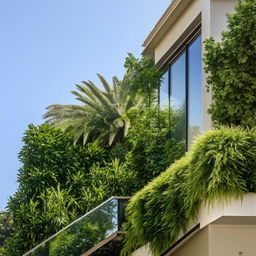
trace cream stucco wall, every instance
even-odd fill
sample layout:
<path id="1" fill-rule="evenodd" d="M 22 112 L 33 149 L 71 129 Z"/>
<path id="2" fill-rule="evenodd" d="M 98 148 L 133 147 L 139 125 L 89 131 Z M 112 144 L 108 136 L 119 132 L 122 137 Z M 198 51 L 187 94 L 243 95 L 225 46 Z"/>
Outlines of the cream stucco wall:
<path id="1" fill-rule="evenodd" d="M 239 256 L 239 252 L 243 252 L 242 256 L 252 256 L 256 255 L 256 226 L 250 225 L 249 226 L 243 225 L 210 225 L 210 231 L 209 256 L 233 256 L 237 255 Z"/>
<path id="2" fill-rule="evenodd" d="M 210 36 L 214 37 L 217 41 L 221 39 L 221 32 L 225 30 L 226 29 L 227 21 L 226 15 L 227 13 L 231 13 L 234 11 L 234 7 L 237 2 L 237 0 L 211 0 L 210 5 L 211 3 L 210 10 Z"/>
<path id="3" fill-rule="evenodd" d="M 152 256 L 152 254 L 150 252 L 148 247 L 146 246 L 144 246 L 138 249 L 132 253 L 132 256 Z"/>
<path id="4" fill-rule="evenodd" d="M 189 2 L 191 3 L 186 7 L 185 11 L 182 12 L 174 23 L 170 26 L 168 31 L 167 32 L 158 44 L 155 49 L 155 63 L 159 63 L 158 62 L 164 55 L 169 49 L 183 33 L 186 29 L 200 13 L 202 8 L 202 1 L 207 1 L 205 0 L 194 0 Z"/>
<path id="5" fill-rule="evenodd" d="M 200 227 L 202 228 L 212 223 L 217 223 L 216 222 L 225 224 L 225 221 L 229 223 L 233 222 L 233 224 L 237 224 L 238 219 L 234 217 L 242 217 L 245 224 L 246 219 L 250 219 L 250 223 L 253 224 L 256 219 L 256 193 L 246 193 L 242 199 L 232 198 L 228 201 L 223 201 L 219 202 L 217 201 L 213 204 L 209 206 L 202 203 L 199 209 L 198 214 L 198 218 L 197 223 L 200 223 Z M 223 217 L 226 217 L 224 222 Z M 247 218 L 248 217 L 254 217 L 252 218 Z"/>
<path id="6" fill-rule="evenodd" d="M 187 241 L 185 245 L 181 247 L 173 253 L 169 255 L 178 256 L 208 256 L 209 248 L 209 227 L 207 227 L 205 228 L 196 234 L 188 241 Z M 217 256 L 221 256 L 221 253 L 220 255 Z"/>
<path id="7" fill-rule="evenodd" d="M 220 225 L 213 224 L 209 225 L 199 232 L 183 245 L 179 248 L 167 255 L 170 256 L 235 256 L 235 255 L 239 256 L 239 252 L 242 252 L 241 256 L 252 256 L 256 255 L 256 225 Z"/>

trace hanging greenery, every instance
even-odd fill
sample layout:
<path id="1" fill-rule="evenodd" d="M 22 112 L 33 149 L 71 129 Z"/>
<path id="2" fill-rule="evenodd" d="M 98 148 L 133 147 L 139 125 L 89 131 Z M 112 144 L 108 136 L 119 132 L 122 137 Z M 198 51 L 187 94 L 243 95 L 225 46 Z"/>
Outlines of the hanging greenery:
<path id="1" fill-rule="evenodd" d="M 122 252 L 123 256 L 130 255 L 133 250 L 143 245 L 148 244 L 153 254 L 158 255 L 170 246 L 178 238 L 178 234 L 196 217 L 200 202 L 213 203 L 216 199 L 221 200 L 225 200 L 234 197 L 242 198 L 243 194 L 249 192 L 256 192 L 256 129 L 244 130 L 241 128 L 225 128 L 223 127 L 218 130 L 208 132 L 201 136 L 193 146 L 191 151 L 184 157 L 177 161 L 166 171 L 151 182 L 134 196 L 130 201 L 127 208 L 127 222 L 125 226 L 125 241 L 124 248 Z"/>

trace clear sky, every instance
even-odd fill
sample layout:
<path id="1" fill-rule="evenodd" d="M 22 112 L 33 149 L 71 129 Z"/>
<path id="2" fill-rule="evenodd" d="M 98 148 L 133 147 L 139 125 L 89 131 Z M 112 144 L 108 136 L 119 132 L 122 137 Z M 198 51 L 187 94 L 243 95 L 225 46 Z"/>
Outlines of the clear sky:
<path id="1" fill-rule="evenodd" d="M 0 0 L 0 112 L 1 116 L 0 135 L 1 140 L 0 159 L 0 210 L 3 210 L 6 205 L 8 197 L 14 193 L 17 187 L 16 179 L 17 171 L 20 166 L 17 155 L 22 146 L 21 140 L 24 131 L 30 123 L 39 124 L 43 123 L 42 116 L 45 111 L 45 107 L 54 103 L 64 104 L 76 102 L 70 92 L 75 88 L 74 84 L 84 80 L 91 80 L 98 84 L 96 73 L 100 73 L 109 80 L 114 74 L 121 78 L 124 72 L 123 63 L 128 51 L 139 57 L 142 50 L 141 44 L 172 0 L 38 0 Z"/>

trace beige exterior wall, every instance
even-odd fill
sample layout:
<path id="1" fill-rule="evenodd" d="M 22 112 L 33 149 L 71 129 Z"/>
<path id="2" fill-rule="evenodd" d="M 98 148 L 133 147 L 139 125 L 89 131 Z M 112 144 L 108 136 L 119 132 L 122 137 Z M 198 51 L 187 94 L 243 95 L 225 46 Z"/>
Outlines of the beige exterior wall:
<path id="1" fill-rule="evenodd" d="M 146 246 L 144 246 L 140 248 L 132 253 L 132 256 L 152 256 L 152 254 L 150 252 L 148 247 Z"/>
<path id="2" fill-rule="evenodd" d="M 209 252 L 210 252 L 209 256 L 219 256 L 221 255 L 226 256 L 230 256 L 239 255 L 239 252 L 243 252 L 242 256 L 252 256 L 256 255 L 256 226 L 230 225 L 210 225 L 210 248 Z"/>
<path id="3" fill-rule="evenodd" d="M 221 32 L 225 30 L 226 30 L 227 21 L 226 16 L 227 13 L 231 13 L 234 11 L 234 7 L 237 2 L 237 0 L 211 0 L 210 13 L 210 25 L 211 23 L 210 30 L 210 36 L 214 37 L 217 41 L 221 39 Z"/>
<path id="4" fill-rule="evenodd" d="M 181 13 L 176 22 L 171 25 L 168 31 L 156 47 L 155 50 L 155 63 L 159 63 L 158 62 L 164 55 L 169 49 L 183 33 L 186 29 L 198 15 L 201 11 L 202 7 L 202 1 L 207 1 L 205 0 L 193 0 L 195 1 L 190 1 L 191 3 L 187 6 L 186 10 Z"/>
<path id="5" fill-rule="evenodd" d="M 239 252 L 244 253 L 240 256 L 251 256 L 256 255 L 256 225 L 219 225 L 211 224 L 199 232 L 183 245 L 168 255 L 169 256 L 235 256 L 235 255 L 239 256 Z"/>
<path id="6" fill-rule="evenodd" d="M 209 248 L 209 228 L 207 227 L 205 228 L 193 236 L 190 240 L 186 242 L 186 244 L 175 251 L 171 254 L 169 255 L 178 256 L 208 256 Z M 222 256 L 222 254 L 221 254 L 217 256 Z"/>

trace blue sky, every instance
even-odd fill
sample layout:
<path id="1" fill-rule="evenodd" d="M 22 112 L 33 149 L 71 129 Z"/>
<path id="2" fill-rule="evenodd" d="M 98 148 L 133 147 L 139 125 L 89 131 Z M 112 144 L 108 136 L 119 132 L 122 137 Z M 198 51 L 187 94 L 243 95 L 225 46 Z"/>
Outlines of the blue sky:
<path id="1" fill-rule="evenodd" d="M 22 146 L 21 140 L 24 131 L 30 123 L 39 124 L 43 123 L 42 116 L 45 111 L 45 107 L 54 103 L 66 104 L 76 102 L 70 92 L 76 87 L 73 85 L 83 80 L 91 80 L 98 84 L 96 73 L 100 73 L 109 80 L 114 74 L 121 78 L 124 72 L 123 63 L 128 51 L 139 57 L 142 50 L 141 44 L 172 0 L 72 0 L 0 0 L 0 31 L 1 35 L 0 46 L 0 111 L 1 115 L 0 136 L 1 140 L 0 155 L 0 210 L 4 209 L 8 197 L 15 192 L 17 185 L 16 180 L 17 170 L 21 165 L 18 160 L 17 155 Z"/>

